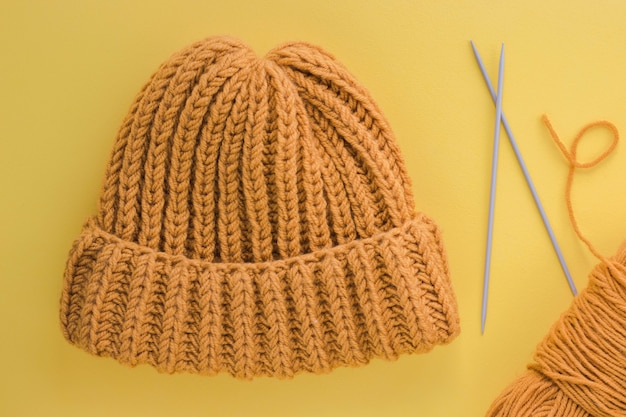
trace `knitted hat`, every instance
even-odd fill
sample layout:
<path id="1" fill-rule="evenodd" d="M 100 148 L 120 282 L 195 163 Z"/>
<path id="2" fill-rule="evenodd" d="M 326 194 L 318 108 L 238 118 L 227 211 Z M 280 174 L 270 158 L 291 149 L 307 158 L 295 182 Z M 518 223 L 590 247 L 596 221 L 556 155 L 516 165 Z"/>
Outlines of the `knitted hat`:
<path id="1" fill-rule="evenodd" d="M 131 366 L 145 362 L 164 372 L 229 373 L 242 379 L 262 375 L 288 377 L 303 371 L 318 373 L 340 366 L 364 365 L 373 357 L 392 359 L 403 353 L 422 352 L 452 340 L 459 332 L 457 309 L 438 228 L 426 215 L 415 212 L 410 181 L 388 123 L 367 92 L 331 55 L 310 44 L 292 43 L 276 48 L 262 59 L 235 39 L 216 37 L 197 42 L 172 56 L 153 75 L 136 98 L 118 134 L 106 172 L 97 216 L 87 221 L 70 254 L 65 273 L 60 316 L 65 338 L 93 354 L 112 357 Z"/>

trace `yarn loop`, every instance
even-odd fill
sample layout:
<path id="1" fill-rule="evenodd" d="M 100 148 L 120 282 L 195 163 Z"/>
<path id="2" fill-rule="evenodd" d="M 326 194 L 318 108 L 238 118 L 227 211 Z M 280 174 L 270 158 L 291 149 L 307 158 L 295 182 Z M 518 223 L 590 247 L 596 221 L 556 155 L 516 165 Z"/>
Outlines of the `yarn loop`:
<path id="1" fill-rule="evenodd" d="M 569 163 L 569 168 L 566 185 L 565 196 L 569 218 L 576 233 L 580 240 L 584 242 L 591 252 L 600 260 L 605 263 L 609 263 L 607 260 L 582 233 L 576 220 L 573 208 L 571 193 L 573 182 L 575 172 L 577 168 L 590 168 L 596 166 L 605 159 L 613 152 L 617 145 L 619 140 L 619 133 L 615 125 L 610 122 L 603 120 L 593 122 L 586 125 L 581 129 L 572 142 L 569 151 L 556 132 L 547 116 L 543 115 L 542 119 L 556 144 Z M 597 127 L 606 127 L 612 134 L 612 140 L 607 149 L 594 159 L 588 162 L 581 162 L 577 160 L 578 148 L 581 140 L 589 130 Z"/>

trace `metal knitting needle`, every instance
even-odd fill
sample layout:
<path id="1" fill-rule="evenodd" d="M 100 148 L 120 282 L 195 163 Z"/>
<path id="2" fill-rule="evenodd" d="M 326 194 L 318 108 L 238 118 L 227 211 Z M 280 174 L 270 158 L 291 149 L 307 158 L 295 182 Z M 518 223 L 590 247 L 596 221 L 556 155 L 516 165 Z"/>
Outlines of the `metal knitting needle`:
<path id="1" fill-rule="evenodd" d="M 563 271 L 566 276 L 571 292 L 575 297 L 578 293 L 555 236 L 550 224 L 535 187 L 533 183 L 509 124 L 506 116 L 502 113 L 502 122 L 521 169 L 522 169 L 525 179 L 530 190 L 545 227 L 558 258 Z M 481 71 L 484 80 L 495 104 L 497 97 L 482 60 L 473 41 L 470 41 L 475 57 Z"/>
<path id="2" fill-rule="evenodd" d="M 497 180 L 497 172 L 502 112 L 502 99 L 503 85 L 504 63 L 504 44 L 502 44 L 499 66 L 498 81 L 498 91 L 496 99 L 496 112 L 494 134 L 491 180 L 489 207 L 488 230 L 485 263 L 481 320 L 481 333 L 484 334 L 488 296 L 491 258 L 493 229 L 495 205 L 495 199 Z"/>

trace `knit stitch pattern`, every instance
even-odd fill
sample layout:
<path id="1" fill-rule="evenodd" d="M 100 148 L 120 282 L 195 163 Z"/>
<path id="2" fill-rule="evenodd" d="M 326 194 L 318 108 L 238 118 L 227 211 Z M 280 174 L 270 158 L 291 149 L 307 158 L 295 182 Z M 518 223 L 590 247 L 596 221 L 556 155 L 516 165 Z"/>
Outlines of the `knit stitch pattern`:
<path id="1" fill-rule="evenodd" d="M 227 373 L 245 379 L 263 375 L 286 378 L 301 372 L 323 373 L 339 366 L 361 366 L 376 357 L 394 359 L 403 353 L 423 352 L 450 341 L 460 332 L 457 308 L 438 226 L 424 214 L 415 211 L 410 180 L 390 127 L 367 91 L 329 53 L 307 43 L 291 43 L 275 48 L 261 59 L 243 43 L 227 37 L 212 37 L 177 52 L 156 71 L 137 96 L 117 136 L 105 175 L 97 217 L 88 220 L 71 250 L 65 273 L 60 318 L 66 340 L 93 354 L 112 357 L 131 366 L 147 362 L 162 372 Z"/>

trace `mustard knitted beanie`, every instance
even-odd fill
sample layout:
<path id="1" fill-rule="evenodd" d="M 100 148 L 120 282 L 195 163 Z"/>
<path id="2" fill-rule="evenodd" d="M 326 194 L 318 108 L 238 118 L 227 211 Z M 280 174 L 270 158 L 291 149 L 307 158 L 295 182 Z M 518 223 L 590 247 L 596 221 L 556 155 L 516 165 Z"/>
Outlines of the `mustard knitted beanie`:
<path id="1" fill-rule="evenodd" d="M 92 354 L 112 357 L 130 366 L 146 362 L 163 372 L 228 373 L 243 379 L 262 375 L 290 377 L 299 372 L 327 372 L 336 367 L 364 365 L 373 357 L 392 359 L 403 353 L 423 352 L 451 340 L 460 332 L 457 309 L 438 227 L 426 215 L 415 212 L 410 181 L 389 125 L 367 91 L 330 55 L 312 44 L 292 43 L 277 47 L 261 59 L 241 42 L 219 36 L 200 41 L 176 53 L 155 72 L 138 95 L 120 129 L 106 171 L 97 217 L 88 220 L 71 250 L 65 271 L 60 317 L 66 339 Z"/>

